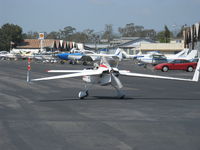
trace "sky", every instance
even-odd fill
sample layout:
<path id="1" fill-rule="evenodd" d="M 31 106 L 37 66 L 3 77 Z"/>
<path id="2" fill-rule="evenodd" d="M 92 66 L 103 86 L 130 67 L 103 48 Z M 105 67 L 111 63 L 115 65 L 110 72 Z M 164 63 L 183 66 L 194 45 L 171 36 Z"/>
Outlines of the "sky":
<path id="1" fill-rule="evenodd" d="M 113 24 L 113 29 L 117 32 L 119 27 L 125 27 L 126 24 L 133 23 L 136 25 L 142 25 L 146 29 L 154 29 L 157 31 L 163 30 L 165 24 L 172 30 L 179 28 L 183 25 L 187 24 L 189 26 L 200 21 L 199 9 L 200 7 L 200 0 L 0 0 L 0 26 L 6 23 L 10 23 L 19 25 L 23 28 L 23 32 L 33 31 L 40 32 L 46 32 L 57 31 L 67 26 L 75 27 L 77 31 L 82 31 L 86 29 L 92 29 L 96 32 L 100 32 L 104 31 L 106 24 Z"/>

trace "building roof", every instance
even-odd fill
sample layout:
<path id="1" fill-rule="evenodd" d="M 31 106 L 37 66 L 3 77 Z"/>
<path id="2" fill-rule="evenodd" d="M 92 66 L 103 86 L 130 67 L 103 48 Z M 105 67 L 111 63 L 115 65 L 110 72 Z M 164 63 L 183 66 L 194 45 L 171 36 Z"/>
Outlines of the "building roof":
<path id="1" fill-rule="evenodd" d="M 118 47 L 123 48 L 135 48 L 139 46 L 140 46 L 141 43 L 154 43 L 156 42 L 150 39 L 144 38 L 138 38 L 133 40 L 132 40 L 128 42 L 118 45 Z"/>
<path id="2" fill-rule="evenodd" d="M 90 48 L 93 49 L 100 49 L 107 48 L 111 45 L 107 44 L 85 44 L 85 46 Z"/>
<path id="3" fill-rule="evenodd" d="M 72 49 L 70 48 L 76 47 L 76 43 L 74 42 L 70 42 L 61 40 L 49 39 L 44 39 L 42 43 L 43 47 L 46 48 L 54 48 L 58 49 L 60 48 L 64 49 L 68 48 Z M 18 44 L 16 48 L 19 49 L 37 49 L 41 48 L 41 40 L 37 39 L 25 39 L 20 43 Z"/>
<path id="4" fill-rule="evenodd" d="M 24 39 L 24 41 L 23 41 L 17 45 L 17 48 L 24 49 L 39 49 L 41 47 L 40 44 L 40 40 L 36 39 Z M 43 47 L 48 47 L 52 48 L 54 45 L 55 40 L 51 39 L 45 39 L 43 42 Z"/>

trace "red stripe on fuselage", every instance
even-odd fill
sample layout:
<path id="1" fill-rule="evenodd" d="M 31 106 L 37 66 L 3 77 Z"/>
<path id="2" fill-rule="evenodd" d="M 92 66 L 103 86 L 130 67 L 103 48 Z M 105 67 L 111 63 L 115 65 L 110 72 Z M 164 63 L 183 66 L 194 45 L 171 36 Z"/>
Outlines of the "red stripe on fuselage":
<path id="1" fill-rule="evenodd" d="M 105 65 L 101 64 L 100 67 L 109 68 Z"/>

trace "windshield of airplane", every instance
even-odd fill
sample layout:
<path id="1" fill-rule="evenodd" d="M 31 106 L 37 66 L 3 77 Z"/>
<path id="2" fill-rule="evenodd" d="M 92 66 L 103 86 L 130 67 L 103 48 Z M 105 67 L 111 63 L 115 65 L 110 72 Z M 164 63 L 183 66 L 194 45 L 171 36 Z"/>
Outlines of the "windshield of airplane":
<path id="1" fill-rule="evenodd" d="M 164 59 L 165 59 L 167 58 L 163 55 L 153 55 L 153 58 Z"/>
<path id="2" fill-rule="evenodd" d="M 109 59 L 107 60 L 110 66 L 113 67 L 118 67 L 119 59 Z"/>
<path id="3" fill-rule="evenodd" d="M 88 51 L 83 52 L 86 54 L 94 54 L 94 52 Z"/>

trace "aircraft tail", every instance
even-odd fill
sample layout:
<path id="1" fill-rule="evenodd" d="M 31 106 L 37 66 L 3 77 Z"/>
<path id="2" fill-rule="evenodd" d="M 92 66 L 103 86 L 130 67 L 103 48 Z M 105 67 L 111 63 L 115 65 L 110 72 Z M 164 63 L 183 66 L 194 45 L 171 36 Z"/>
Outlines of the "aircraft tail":
<path id="1" fill-rule="evenodd" d="M 193 59 L 197 56 L 198 50 L 191 50 L 191 52 L 185 57 L 188 59 Z"/>
<path id="2" fill-rule="evenodd" d="M 194 75 L 192 80 L 196 82 L 198 82 L 199 78 L 200 68 L 200 58 L 199 58 L 196 68 Z"/>
<path id="3" fill-rule="evenodd" d="M 189 49 L 183 49 L 183 50 L 173 56 L 174 58 L 183 57 L 187 56 L 187 52 L 188 54 Z"/>
<path id="4" fill-rule="evenodd" d="M 130 59 L 128 58 L 133 58 L 136 56 L 134 55 L 129 55 L 123 50 L 119 48 L 116 50 L 116 51 L 115 55 L 119 55 L 117 56 L 121 59 L 120 60 L 124 58 Z"/>
<path id="5" fill-rule="evenodd" d="M 115 56 L 116 55 L 118 55 L 120 59 L 124 58 L 129 59 L 136 59 L 136 58 L 141 56 L 142 54 L 141 50 L 138 54 L 134 55 L 130 55 L 128 54 L 123 50 L 119 48 L 116 50 Z"/>
<path id="6" fill-rule="evenodd" d="M 115 53 L 115 57 L 116 56 L 119 58 L 120 62 L 123 58 L 122 50 L 119 48 L 118 48 Z"/>

